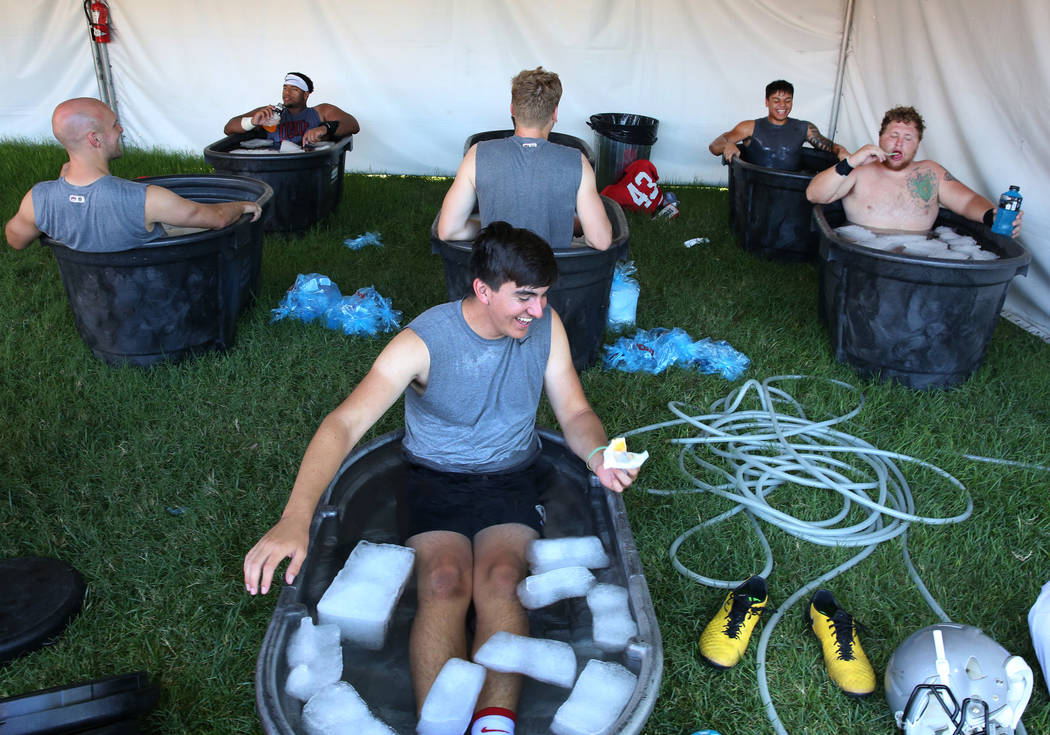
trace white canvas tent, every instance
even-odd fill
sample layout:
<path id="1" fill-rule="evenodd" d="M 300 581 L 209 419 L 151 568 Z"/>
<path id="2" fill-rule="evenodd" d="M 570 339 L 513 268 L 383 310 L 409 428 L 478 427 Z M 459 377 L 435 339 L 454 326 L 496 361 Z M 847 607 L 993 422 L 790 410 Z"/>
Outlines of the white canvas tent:
<path id="1" fill-rule="evenodd" d="M 1047 339 L 1050 335 L 1050 143 L 1048 136 L 1050 52 L 1043 43 L 1050 29 L 1045 0 L 795 0 L 412 0 L 396 3 L 326 0 L 291 5 L 273 0 L 179 1 L 111 0 L 113 41 L 108 48 L 118 112 L 131 145 L 198 152 L 220 137 L 224 121 L 255 106 L 277 101 L 284 72 L 299 69 L 315 79 L 314 102 L 330 101 L 354 113 L 363 125 L 347 164 L 352 171 L 449 175 L 455 171 L 465 137 L 478 131 L 509 127 L 509 80 L 519 69 L 541 65 L 560 73 L 565 89 L 556 130 L 592 140 L 586 119 L 598 112 L 634 112 L 661 120 L 652 158 L 664 181 L 724 184 L 726 171 L 706 149 L 707 142 L 740 120 L 764 115 L 763 86 L 773 78 L 786 78 L 796 85 L 794 116 L 810 120 L 851 150 L 875 139 L 883 111 L 896 104 L 913 104 L 924 114 L 928 131 L 918 154 L 944 163 L 954 175 L 993 200 L 1010 184 L 1021 184 L 1025 207 L 1023 243 L 1034 256 L 1027 277 L 1015 279 L 1006 303 L 1007 316 Z M 50 140 L 49 113 L 64 98 L 99 95 L 82 4 L 79 0 L 28 3 L 0 0 L 4 14 L 0 137 Z"/>

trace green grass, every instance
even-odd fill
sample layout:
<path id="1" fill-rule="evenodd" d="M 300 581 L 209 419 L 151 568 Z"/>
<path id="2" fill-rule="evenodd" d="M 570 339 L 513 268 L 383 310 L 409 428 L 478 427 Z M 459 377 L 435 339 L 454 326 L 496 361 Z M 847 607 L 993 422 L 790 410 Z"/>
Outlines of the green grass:
<path id="1" fill-rule="evenodd" d="M 253 682 L 255 659 L 276 598 L 248 598 L 239 574 L 244 553 L 279 516 L 306 444 L 324 415 L 353 389 L 387 339 L 357 338 L 291 320 L 270 324 L 269 313 L 299 273 L 324 272 L 346 292 L 371 284 L 409 319 L 446 296 L 441 260 L 429 252 L 428 231 L 449 182 L 422 178 L 350 175 L 339 210 L 303 236 L 267 236 L 259 303 L 239 321 L 233 350 L 151 370 L 111 369 L 92 357 L 78 337 L 53 257 L 38 245 L 0 257 L 0 410 L 0 557 L 40 555 L 60 557 L 80 569 L 90 586 L 84 611 L 54 644 L 0 666 L 0 697 L 143 668 L 162 685 L 162 698 L 151 722 L 159 733 L 258 732 Z M 694 338 L 726 339 L 753 360 L 747 378 L 800 373 L 852 382 L 867 394 L 863 412 L 841 428 L 878 446 L 927 460 L 958 476 L 974 496 L 975 515 L 959 527 L 913 527 L 909 549 L 934 595 L 954 619 L 979 626 L 1035 666 L 1025 616 L 1050 570 L 1049 474 L 1035 470 L 974 463 L 961 455 L 976 454 L 1050 465 L 1050 346 L 1001 320 L 982 368 L 967 383 L 951 391 L 922 393 L 861 379 L 834 360 L 816 313 L 817 268 L 761 262 L 738 249 L 726 225 L 725 191 L 676 186 L 683 215 L 669 224 L 631 217 L 631 253 L 640 275 L 639 327 L 682 327 Z M 718 674 L 700 663 L 695 640 L 725 593 L 695 585 L 674 572 L 666 550 L 677 535 L 728 506 L 711 496 L 655 497 L 643 489 L 681 487 L 676 448 L 665 442 L 685 430 L 670 429 L 636 438 L 631 448 L 654 456 L 625 498 L 664 638 L 663 688 L 645 733 L 683 735 L 710 726 L 727 735 L 772 733 L 757 695 L 754 640 L 742 664 Z M 823 735 L 891 732 L 880 674 L 893 650 L 908 633 L 935 620 L 906 574 L 896 542 L 829 584 L 838 599 L 868 628 L 862 639 L 880 676 L 880 690 L 865 702 L 845 698 L 828 683 L 815 639 L 803 631 L 800 605 L 775 629 L 768 652 L 769 689 L 789 732 Z M 665 405 L 674 399 L 704 408 L 740 384 L 677 369 L 655 377 L 589 368 L 582 376 L 584 388 L 611 433 L 673 418 Z M 747 523 L 737 517 L 684 545 L 682 560 L 713 576 L 744 577 L 762 562 Z M 777 565 L 769 581 L 772 606 L 850 554 L 813 546 L 767 526 Z M 55 176 L 65 156 L 56 147 L 0 142 L 0 210 L 7 219 L 33 182 Z M 125 177 L 209 170 L 200 157 L 131 151 L 113 167 Z M 958 512 L 959 499 L 928 473 L 906 467 L 924 512 Z M 820 418 L 851 403 L 819 382 L 790 386 Z M 1041 674 L 1025 719 L 1030 733 L 1050 732 L 1050 708 Z M 384 248 L 349 251 L 342 239 L 371 230 L 382 233 Z M 816 513 L 820 502 L 794 489 L 778 501 Z M 396 406 L 369 436 L 395 429 L 403 419 Z M 684 239 L 709 236 L 711 244 L 685 249 Z M 542 405 L 541 423 L 554 425 L 550 408 Z"/>

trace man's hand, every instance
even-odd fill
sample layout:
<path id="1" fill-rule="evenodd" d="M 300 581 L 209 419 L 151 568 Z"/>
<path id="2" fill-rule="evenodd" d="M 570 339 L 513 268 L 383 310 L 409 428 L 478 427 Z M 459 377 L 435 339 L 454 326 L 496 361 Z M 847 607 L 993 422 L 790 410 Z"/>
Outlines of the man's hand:
<path id="1" fill-rule="evenodd" d="M 884 161 L 889 157 L 890 153 L 873 144 L 867 144 L 845 158 L 851 166 L 855 168 L 861 166 L 878 161 Z"/>
<path id="2" fill-rule="evenodd" d="M 242 201 L 243 209 L 242 214 L 252 214 L 251 222 L 258 221 L 262 213 L 262 208 L 257 202 L 253 201 Z"/>
<path id="3" fill-rule="evenodd" d="M 291 584 L 299 572 L 305 559 L 309 540 L 309 520 L 304 524 L 300 520 L 289 518 L 282 518 L 246 555 L 244 563 L 244 579 L 246 590 L 252 595 L 268 593 L 276 567 L 286 559 L 290 559 L 285 575 L 285 584 Z"/>
<path id="4" fill-rule="evenodd" d="M 269 121 L 274 117 L 275 109 L 273 105 L 267 105 L 257 109 L 252 115 L 252 123 L 258 127 Z"/>
<path id="5" fill-rule="evenodd" d="M 321 125 L 307 130 L 303 135 L 303 141 L 304 145 L 313 145 L 322 140 L 327 135 L 327 126 Z"/>
<path id="6" fill-rule="evenodd" d="M 741 151 L 738 144 L 727 142 L 722 152 L 723 161 L 725 165 L 730 165 L 733 159 L 741 154 Z"/>
<path id="7" fill-rule="evenodd" d="M 603 486 L 615 492 L 621 492 L 631 485 L 638 474 L 640 468 L 630 469 L 609 469 L 604 466 L 604 458 L 602 452 L 598 452 L 590 463 L 594 466 L 593 471 Z"/>

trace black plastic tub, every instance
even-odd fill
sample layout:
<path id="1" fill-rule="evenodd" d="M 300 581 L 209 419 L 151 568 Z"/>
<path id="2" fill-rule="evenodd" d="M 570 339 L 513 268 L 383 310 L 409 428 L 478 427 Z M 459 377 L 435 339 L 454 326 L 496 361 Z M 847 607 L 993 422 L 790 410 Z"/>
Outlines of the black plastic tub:
<path id="1" fill-rule="evenodd" d="M 577 137 L 552 131 L 548 136 L 548 141 L 556 144 L 575 148 L 581 151 L 587 159 L 593 170 L 596 164 L 595 154 L 585 141 Z M 514 134 L 514 130 L 494 130 L 475 134 L 467 138 L 463 150 L 464 156 L 472 145 L 483 141 L 499 139 L 510 137 Z"/>
<path id="2" fill-rule="evenodd" d="M 837 158 L 834 154 L 803 147 L 800 170 L 788 171 L 763 167 L 748 163 L 739 156 L 735 156 L 729 167 L 729 223 L 736 233 L 740 247 L 746 251 L 766 259 L 784 261 L 813 261 L 816 257 L 820 235 L 813 224 L 811 203 L 806 199 L 805 190 L 813 176 L 836 163 Z"/>
<path id="3" fill-rule="evenodd" d="M 304 152 L 261 154 L 246 152 L 240 148 L 241 141 L 251 139 L 250 135 L 239 134 L 226 137 L 204 148 L 204 157 L 217 173 L 251 176 L 265 182 L 273 188 L 273 205 L 264 219 L 264 230 L 268 232 L 303 232 L 329 214 L 339 205 L 342 195 L 346 152 L 352 150 L 353 136 L 347 136 L 326 147 Z"/>
<path id="4" fill-rule="evenodd" d="M 662 643 L 656 617 L 621 495 L 604 490 L 554 432 L 540 430 L 543 446 L 540 461 L 548 478 L 542 498 L 548 516 L 543 535 L 548 538 L 594 535 L 600 538 L 612 564 L 594 572 L 599 581 L 625 587 L 639 632 L 623 652 L 600 654 L 593 645 L 589 610 L 584 599 L 567 600 L 529 613 L 531 636 L 567 641 L 577 650 L 578 670 L 591 658 L 601 658 L 623 665 L 638 677 L 637 689 L 610 734 L 632 735 L 641 731 L 655 704 L 662 673 Z M 294 584 L 283 586 L 258 657 L 256 672 L 256 702 L 265 734 L 301 734 L 301 703 L 285 694 L 288 640 L 305 614 L 317 621 L 317 603 L 359 539 L 380 543 L 402 543 L 398 506 L 405 466 L 401 456 L 401 430 L 380 437 L 350 453 L 323 497 L 311 524 L 309 554 Z M 415 581 L 411 580 L 395 610 L 383 649 L 374 652 L 343 643 L 343 678 L 358 691 L 373 713 L 402 735 L 415 734 L 416 716 L 408 663 L 408 636 L 415 609 Z M 525 678 L 519 704 L 516 732 L 520 735 L 547 734 L 555 712 L 570 691 Z"/>
<path id="5" fill-rule="evenodd" d="M 815 205 L 813 216 L 820 233 L 819 310 L 826 324 L 836 359 L 853 367 L 861 376 L 878 376 L 881 381 L 893 380 L 914 389 L 948 388 L 966 381 L 982 364 L 1012 278 L 1026 274 L 1031 255 L 1018 243 L 942 208 L 934 226 L 946 225 L 975 239 L 982 248 L 999 254 L 998 260 L 964 261 L 921 257 L 881 251 L 855 244 L 838 237 L 833 229 L 847 222 L 840 204 L 828 206 Z"/>
<path id="6" fill-rule="evenodd" d="M 612 226 L 612 243 L 606 251 L 600 251 L 584 246 L 554 250 L 559 272 L 558 280 L 548 292 L 548 302 L 558 313 L 566 329 L 574 366 L 578 372 L 595 363 L 599 356 L 608 316 L 610 292 L 616 261 L 629 258 L 629 231 L 625 216 L 620 205 L 604 195 L 602 199 Z M 447 242 L 439 239 L 437 233 L 439 212 L 431 227 L 431 251 L 442 255 L 449 301 L 461 299 L 471 293 L 470 260 L 472 246 L 471 242 Z"/>
<path id="7" fill-rule="evenodd" d="M 232 225 L 220 230 L 203 230 L 161 238 L 144 247 L 116 252 L 87 252 L 72 250 L 56 240 L 41 239 L 54 253 L 79 334 L 95 356 L 108 364 L 147 367 L 164 361 L 176 361 L 213 350 L 224 351 L 233 344 L 237 316 L 252 303 L 260 278 L 263 241 L 262 220 L 251 222 L 248 214 Z M 165 187 L 190 200 L 210 203 L 255 199 L 267 211 L 273 192 L 267 183 L 248 177 L 206 174 L 147 177 L 138 181 Z"/>

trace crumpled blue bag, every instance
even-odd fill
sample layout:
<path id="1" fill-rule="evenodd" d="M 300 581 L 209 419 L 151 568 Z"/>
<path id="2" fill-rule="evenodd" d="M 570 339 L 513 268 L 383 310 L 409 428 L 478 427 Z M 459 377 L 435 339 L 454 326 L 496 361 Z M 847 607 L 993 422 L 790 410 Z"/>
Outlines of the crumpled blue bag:
<path id="1" fill-rule="evenodd" d="M 294 285 L 287 292 L 277 308 L 273 309 L 271 322 L 289 317 L 309 322 L 322 318 L 329 308 L 340 300 L 342 296 L 338 287 L 326 276 L 315 273 L 297 275 Z"/>
<path id="2" fill-rule="evenodd" d="M 616 329 L 633 326 L 636 320 L 637 305 L 640 293 L 640 287 L 637 281 L 632 277 L 637 271 L 633 261 L 618 261 L 615 267 L 610 293 L 607 327 L 611 329 Z"/>
<path id="3" fill-rule="evenodd" d="M 325 323 L 328 328 L 339 330 L 351 335 L 371 335 L 381 332 L 394 331 L 399 328 L 402 312 L 392 309 L 392 301 L 380 295 L 372 286 L 357 290 L 353 295 L 345 296 L 329 308 L 325 314 Z"/>
<path id="4" fill-rule="evenodd" d="M 344 245 L 350 249 L 357 250 L 370 245 L 381 247 L 383 245 L 380 239 L 380 233 L 374 232 L 366 232 L 365 234 L 352 238 L 348 238 L 344 240 Z"/>
<path id="5" fill-rule="evenodd" d="M 603 365 L 608 369 L 616 369 L 627 372 L 645 372 L 657 375 L 673 365 L 695 369 L 704 374 L 718 374 L 728 380 L 737 380 L 751 364 L 749 358 L 735 349 L 726 341 L 713 341 L 708 338 L 695 341 L 682 329 L 655 328 L 650 330 L 639 330 L 633 337 L 621 337 L 612 344 L 604 347 Z"/>
<path id="6" fill-rule="evenodd" d="M 292 288 L 287 292 L 277 308 L 273 309 L 271 322 L 290 317 L 305 322 L 322 320 L 326 327 L 354 335 L 368 335 L 399 329 L 402 312 L 393 309 L 391 300 L 383 297 L 371 286 L 359 289 L 353 295 L 343 296 L 336 284 L 324 275 L 314 273 L 306 275 L 299 274 Z"/>

